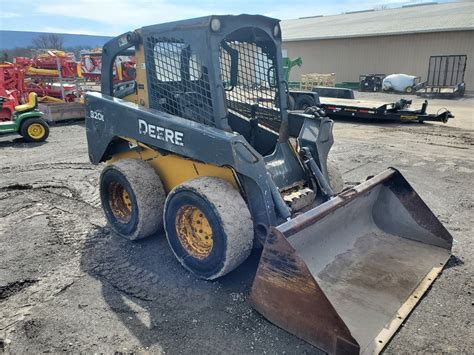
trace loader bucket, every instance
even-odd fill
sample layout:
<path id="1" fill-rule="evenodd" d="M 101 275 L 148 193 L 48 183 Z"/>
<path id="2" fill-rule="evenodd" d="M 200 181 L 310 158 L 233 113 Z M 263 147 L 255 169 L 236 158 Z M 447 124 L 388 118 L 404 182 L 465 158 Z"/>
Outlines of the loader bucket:
<path id="1" fill-rule="evenodd" d="M 254 308 L 273 323 L 319 348 L 329 353 L 376 353 L 380 352 L 438 275 L 449 258 L 452 244 L 452 237 L 409 184 L 397 170 L 389 169 L 354 188 L 346 191 L 325 203 L 271 230 L 267 238 L 252 288 L 250 298 Z"/>

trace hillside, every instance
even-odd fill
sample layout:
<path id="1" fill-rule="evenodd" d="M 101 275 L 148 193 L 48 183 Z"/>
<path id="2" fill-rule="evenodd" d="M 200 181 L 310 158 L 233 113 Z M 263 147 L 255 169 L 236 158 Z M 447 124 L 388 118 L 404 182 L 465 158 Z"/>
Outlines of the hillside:
<path id="1" fill-rule="evenodd" d="M 31 45 L 33 39 L 44 33 L 40 32 L 12 31 L 0 31 L 0 50 L 5 49 L 10 49 L 22 47 L 27 47 Z M 58 34 L 64 37 L 64 47 L 75 47 L 82 46 L 85 48 L 90 48 L 101 47 L 105 42 L 111 38 L 107 36 L 98 36 L 75 34 Z"/>

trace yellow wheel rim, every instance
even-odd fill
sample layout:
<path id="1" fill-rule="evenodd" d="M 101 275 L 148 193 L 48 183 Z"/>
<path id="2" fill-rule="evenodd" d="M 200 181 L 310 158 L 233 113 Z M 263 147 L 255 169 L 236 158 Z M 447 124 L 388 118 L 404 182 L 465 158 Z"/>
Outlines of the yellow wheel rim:
<path id="1" fill-rule="evenodd" d="M 132 205 L 128 192 L 124 189 L 123 188 L 122 197 L 123 201 L 125 202 L 125 206 L 127 209 L 127 210 L 131 212 L 132 210 Z"/>
<path id="2" fill-rule="evenodd" d="M 208 220 L 202 211 L 195 206 L 185 205 L 179 209 L 176 218 L 176 228 L 177 236 L 181 244 L 190 255 L 199 259 L 204 259 L 211 253 L 213 245 L 213 233 Z"/>
<path id="3" fill-rule="evenodd" d="M 132 214 L 132 202 L 128 193 L 124 187 L 120 183 L 116 182 L 111 182 L 108 188 L 108 202 L 111 210 L 115 218 L 120 222 L 125 224 L 129 222 L 131 218 Z"/>
<path id="4" fill-rule="evenodd" d="M 32 138 L 35 139 L 39 139 L 43 138 L 46 132 L 45 128 L 40 124 L 38 123 L 34 123 L 30 125 L 29 124 L 27 131 L 28 135 Z"/>

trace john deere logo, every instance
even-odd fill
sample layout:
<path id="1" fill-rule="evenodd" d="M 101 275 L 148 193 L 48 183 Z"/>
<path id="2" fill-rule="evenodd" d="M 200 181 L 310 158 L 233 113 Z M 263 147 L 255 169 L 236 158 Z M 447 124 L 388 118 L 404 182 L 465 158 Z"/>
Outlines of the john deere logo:
<path id="1" fill-rule="evenodd" d="M 151 138 L 171 143 L 178 146 L 184 146 L 183 139 L 183 133 L 178 131 L 173 130 L 149 123 L 142 119 L 138 119 L 139 130 L 139 134 L 142 135 L 148 136 Z"/>

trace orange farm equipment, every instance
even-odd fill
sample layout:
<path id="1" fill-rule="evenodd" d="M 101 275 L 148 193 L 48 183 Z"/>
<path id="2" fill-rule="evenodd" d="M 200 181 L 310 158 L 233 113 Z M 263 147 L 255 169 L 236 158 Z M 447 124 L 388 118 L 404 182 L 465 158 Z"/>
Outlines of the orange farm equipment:
<path id="1" fill-rule="evenodd" d="M 94 49 L 89 51 L 85 50 L 81 51 L 80 66 L 81 76 L 94 81 L 99 82 L 101 79 L 102 55 L 102 49 Z M 135 58 L 132 50 L 128 56 L 128 54 L 117 56 L 113 68 L 113 82 L 125 82 L 135 80 Z"/>
<path id="2" fill-rule="evenodd" d="M 33 58 L 19 57 L 15 58 L 15 62 L 26 69 L 27 76 L 32 77 L 59 77 L 59 73 L 64 78 L 75 78 L 77 75 L 77 64 L 74 59 L 73 55 L 57 50 L 51 50 L 37 55 Z"/>
<path id="3" fill-rule="evenodd" d="M 23 101 L 22 98 L 26 93 L 25 80 L 24 82 L 25 73 L 23 69 L 16 65 L 11 63 L 0 63 L 0 97 L 4 98 L 0 113 L 0 122 L 11 120 L 11 116 L 15 110 L 15 106 L 19 105 Z"/>

